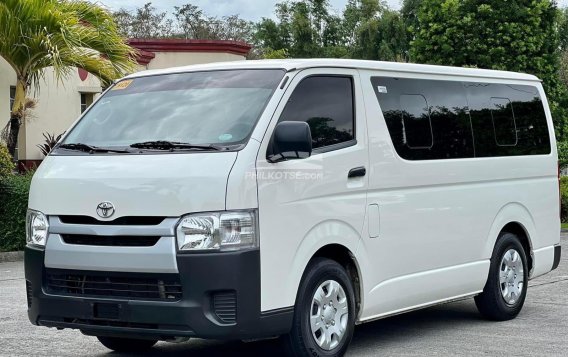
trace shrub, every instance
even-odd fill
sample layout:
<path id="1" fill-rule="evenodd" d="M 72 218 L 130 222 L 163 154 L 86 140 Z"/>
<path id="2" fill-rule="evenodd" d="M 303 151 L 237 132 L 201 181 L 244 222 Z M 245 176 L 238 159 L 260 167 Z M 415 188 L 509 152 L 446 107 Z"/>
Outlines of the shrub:
<path id="1" fill-rule="evenodd" d="M 25 218 L 28 205 L 28 193 L 33 173 L 31 171 L 23 175 L 12 174 L 6 177 L 0 184 L 0 202 L 3 202 L 0 206 L 0 251 L 11 251 L 22 250 L 26 244 L 25 231 Z"/>
<path id="2" fill-rule="evenodd" d="M 561 204 L 561 218 L 562 222 L 568 222 L 568 176 L 563 176 L 560 180 L 560 184 Z"/>
<path id="3" fill-rule="evenodd" d="M 568 141 L 558 141 L 557 144 L 558 154 L 558 158 L 559 164 L 561 168 L 566 168 L 568 165 Z"/>
<path id="4" fill-rule="evenodd" d="M 64 133 L 58 135 L 47 133 L 42 133 L 43 136 L 45 140 L 44 144 L 36 145 L 40 150 L 44 156 L 46 156 L 52 151 L 55 146 L 59 141 L 64 134 Z"/>
<path id="5" fill-rule="evenodd" d="M 8 151 L 7 147 L 1 144 L 0 145 L 0 182 L 6 177 L 12 174 L 15 167 L 14 162 L 13 164 L 12 158 Z"/>

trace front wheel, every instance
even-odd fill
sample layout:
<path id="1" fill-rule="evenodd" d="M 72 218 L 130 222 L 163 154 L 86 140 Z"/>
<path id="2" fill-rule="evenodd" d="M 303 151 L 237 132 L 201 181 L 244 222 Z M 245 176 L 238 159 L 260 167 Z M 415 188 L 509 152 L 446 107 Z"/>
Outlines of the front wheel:
<path id="1" fill-rule="evenodd" d="M 132 339 L 128 338 L 107 337 L 102 336 L 97 336 L 98 341 L 109 349 L 118 352 L 142 352 L 148 350 L 154 346 L 157 342 L 157 340 Z"/>
<path id="2" fill-rule="evenodd" d="M 300 285 L 296 303 L 292 330 L 284 339 L 290 354 L 294 356 L 342 356 L 346 351 L 353 335 L 356 312 L 354 292 L 350 278 L 344 268 L 334 261 L 322 258 L 316 258 L 308 267 L 305 275 Z"/>
<path id="3" fill-rule="evenodd" d="M 482 294 L 476 296 L 475 301 L 480 313 L 489 319 L 499 321 L 503 321 L 512 319 L 516 317 L 522 309 L 526 297 L 528 280 L 528 268 L 527 264 L 526 253 L 519 239 L 515 234 L 504 232 L 499 237 L 495 246 L 491 261 L 489 275 L 487 282 Z"/>

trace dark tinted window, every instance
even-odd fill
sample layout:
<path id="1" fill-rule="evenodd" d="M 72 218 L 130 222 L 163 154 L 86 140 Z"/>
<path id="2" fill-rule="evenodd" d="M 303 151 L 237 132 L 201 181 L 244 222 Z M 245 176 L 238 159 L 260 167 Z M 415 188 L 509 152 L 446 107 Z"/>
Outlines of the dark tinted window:
<path id="1" fill-rule="evenodd" d="M 404 138 L 404 140 L 407 146 L 414 149 L 425 148 L 431 148 L 433 144 L 432 130 L 429 109 L 426 99 L 423 95 L 401 95 L 400 100 L 402 111 Z"/>
<path id="2" fill-rule="evenodd" d="M 346 142 L 354 139 L 354 119 L 353 86 L 351 77 L 327 76 L 315 76 L 304 79 L 296 88 L 290 98 L 281 116 L 280 121 L 303 121 L 309 124 L 311 131 L 314 149 L 322 147 Z"/>
<path id="3" fill-rule="evenodd" d="M 507 98 L 499 98 L 493 97 L 490 101 L 491 107 L 490 107 L 494 130 L 495 137 L 497 145 L 506 146 L 513 146 L 517 145 L 517 136 L 516 127 L 513 109 L 511 101 Z"/>
<path id="4" fill-rule="evenodd" d="M 372 82 L 396 150 L 402 158 L 409 160 L 445 159 L 473 157 L 473 141 L 464 88 L 460 82 L 438 81 L 374 77 Z"/>
<path id="5" fill-rule="evenodd" d="M 419 160 L 482 157 L 548 154 L 550 150 L 550 140 L 544 108 L 537 88 L 533 86 L 447 81 L 374 77 L 372 82 L 391 137 L 397 153 L 404 159 Z M 430 128 L 425 119 L 429 113 Z M 426 101 L 427 109 L 419 109 Z M 418 114 L 423 120 L 415 120 Z"/>
<path id="6" fill-rule="evenodd" d="M 529 155 L 549 154 L 551 150 L 550 145 L 550 140 L 544 108 L 537 88 L 532 86 L 466 82 L 463 84 L 466 91 L 469 104 L 473 130 L 475 135 L 476 156 L 481 157 Z"/>

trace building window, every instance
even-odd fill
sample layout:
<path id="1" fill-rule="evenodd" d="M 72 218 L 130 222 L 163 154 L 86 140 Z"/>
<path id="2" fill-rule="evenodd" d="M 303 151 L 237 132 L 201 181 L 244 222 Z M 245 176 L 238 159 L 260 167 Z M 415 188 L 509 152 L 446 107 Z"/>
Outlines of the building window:
<path id="1" fill-rule="evenodd" d="M 10 86 L 10 110 L 12 110 L 15 99 L 16 91 L 16 87 L 14 86 Z"/>
<path id="2" fill-rule="evenodd" d="M 82 113 L 93 103 L 94 95 L 93 93 L 80 93 L 80 98 L 81 102 L 80 103 L 81 113 Z"/>

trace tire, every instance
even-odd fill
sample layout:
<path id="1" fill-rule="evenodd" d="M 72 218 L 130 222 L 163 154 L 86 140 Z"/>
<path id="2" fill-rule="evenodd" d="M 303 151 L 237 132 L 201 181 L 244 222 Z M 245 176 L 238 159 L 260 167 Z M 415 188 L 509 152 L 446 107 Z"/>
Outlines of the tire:
<path id="1" fill-rule="evenodd" d="M 321 356 L 343 356 L 347 349 L 353 335 L 356 313 L 354 291 L 351 280 L 343 267 L 334 261 L 322 258 L 316 258 L 311 262 L 306 270 L 298 291 L 292 328 L 289 334 L 283 337 L 287 352 L 292 356 L 308 356 L 312 357 Z M 312 312 L 314 317 L 316 331 L 312 332 L 311 319 Z M 320 341 L 331 341 L 331 343 L 325 342 L 321 345 L 316 342 L 316 337 L 319 337 Z M 316 302 L 315 297 L 319 290 L 321 298 Z"/>
<path id="2" fill-rule="evenodd" d="M 522 309 L 526 297 L 528 282 L 528 267 L 526 253 L 519 239 L 515 234 L 504 232 L 499 236 L 492 255 L 488 279 L 482 293 L 475 297 L 475 302 L 478 309 L 481 314 L 488 319 L 496 321 L 503 321 L 510 320 L 516 317 Z M 522 268 L 522 272 L 518 271 Z"/>
<path id="3" fill-rule="evenodd" d="M 97 336 L 97 338 L 102 345 L 111 350 L 118 352 L 141 352 L 146 351 L 152 348 L 157 342 L 157 340 L 134 339 L 126 338 L 109 337 L 101 336 Z"/>

